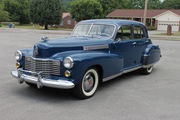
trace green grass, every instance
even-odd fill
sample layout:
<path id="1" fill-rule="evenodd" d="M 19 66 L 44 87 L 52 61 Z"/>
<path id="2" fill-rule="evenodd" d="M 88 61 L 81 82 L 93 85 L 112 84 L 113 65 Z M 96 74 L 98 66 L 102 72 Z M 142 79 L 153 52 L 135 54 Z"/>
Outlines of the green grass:
<path id="1" fill-rule="evenodd" d="M 38 25 L 28 24 L 21 25 L 19 24 L 15 24 L 14 28 L 28 29 L 33 29 L 40 30 L 44 30 L 44 27 Z M 63 30 L 72 31 L 72 29 L 60 28 L 49 28 L 49 30 Z M 8 28 L 9 26 L 6 24 L 2 24 L 3 29 L 4 28 Z"/>
<path id="2" fill-rule="evenodd" d="M 167 35 L 166 33 L 162 33 L 152 34 L 155 35 L 159 35 L 172 36 L 180 36 L 180 32 L 176 33 L 172 33 L 172 35 Z"/>

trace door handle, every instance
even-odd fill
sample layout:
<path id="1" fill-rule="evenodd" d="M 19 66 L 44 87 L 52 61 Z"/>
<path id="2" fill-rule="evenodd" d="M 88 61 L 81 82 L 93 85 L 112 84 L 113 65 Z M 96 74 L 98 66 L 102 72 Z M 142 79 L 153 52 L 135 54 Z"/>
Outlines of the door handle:
<path id="1" fill-rule="evenodd" d="M 146 40 L 145 43 L 149 43 L 149 40 Z"/>
<path id="2" fill-rule="evenodd" d="M 138 42 L 133 42 L 132 44 L 134 47 L 137 43 Z"/>

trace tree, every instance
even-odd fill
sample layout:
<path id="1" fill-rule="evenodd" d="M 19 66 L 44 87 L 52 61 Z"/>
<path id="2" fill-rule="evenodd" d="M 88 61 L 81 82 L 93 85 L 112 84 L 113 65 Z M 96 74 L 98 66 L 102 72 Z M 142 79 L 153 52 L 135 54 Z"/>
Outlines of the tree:
<path id="1" fill-rule="evenodd" d="M 7 21 L 9 20 L 9 13 L 8 12 L 4 10 L 2 3 L 0 3 L 0 22 Z"/>
<path id="2" fill-rule="evenodd" d="M 19 15 L 19 20 L 18 20 L 20 24 L 26 24 L 30 23 L 29 8 L 29 6 L 30 0 L 17 0 L 19 9 L 18 13 Z"/>
<path id="3" fill-rule="evenodd" d="M 30 5 L 30 16 L 33 23 L 43 25 L 45 26 L 45 29 L 48 29 L 48 25 L 59 24 L 61 19 L 62 11 L 62 1 L 60 0 L 31 0 Z"/>
<path id="4" fill-rule="evenodd" d="M 159 0 L 148 0 L 148 9 L 160 9 L 161 7 L 161 1 Z M 146 0 L 132 0 L 132 4 L 133 8 L 138 9 L 144 9 L 145 1 Z"/>
<path id="5" fill-rule="evenodd" d="M 121 4 L 119 4 L 123 2 L 119 2 L 123 0 L 97 0 L 101 3 L 103 10 L 103 17 L 107 16 L 107 14 L 108 14 L 114 10 L 114 9 L 121 8 Z"/>
<path id="6" fill-rule="evenodd" d="M 90 19 L 94 19 L 101 18 L 103 15 L 103 9 L 100 3 L 101 2 L 99 2 L 96 0 L 76 0 L 72 2 L 71 5 L 71 13 L 73 17 L 77 21 L 85 20 Z"/>
<path id="7" fill-rule="evenodd" d="M 148 0 L 148 9 L 161 9 L 162 7 L 162 2 L 159 0 Z"/>
<path id="8" fill-rule="evenodd" d="M 12 21 L 16 21 L 20 23 L 21 24 L 26 24 L 30 23 L 29 12 L 29 0 L 4 0 L 4 9 L 9 12 L 11 22 Z"/>
<path id="9" fill-rule="evenodd" d="M 165 9 L 180 9 L 180 0 L 166 0 L 162 3 L 162 7 Z"/>
<path id="10" fill-rule="evenodd" d="M 65 12 L 69 12 L 70 10 L 70 3 L 75 0 L 62 0 L 63 6 L 63 11 Z"/>

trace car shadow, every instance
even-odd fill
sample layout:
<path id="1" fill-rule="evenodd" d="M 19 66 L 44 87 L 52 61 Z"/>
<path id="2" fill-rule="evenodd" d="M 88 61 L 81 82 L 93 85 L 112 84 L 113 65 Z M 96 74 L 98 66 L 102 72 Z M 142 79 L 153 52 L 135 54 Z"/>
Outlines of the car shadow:
<path id="1" fill-rule="evenodd" d="M 82 100 L 76 97 L 72 94 L 72 90 L 67 90 L 51 88 L 44 87 L 41 89 L 37 89 L 37 87 L 29 87 L 28 85 L 22 84 L 24 85 L 23 87 L 21 86 L 16 87 L 15 90 L 13 90 L 14 93 L 20 97 L 22 97 L 26 99 L 31 99 L 39 101 L 52 102 L 58 102 L 58 103 L 62 101 L 77 101 Z M 139 70 L 133 72 L 127 73 L 109 81 L 105 82 L 100 85 L 98 90 L 98 94 L 103 94 L 103 91 L 110 89 L 112 88 L 110 87 L 114 87 L 118 85 L 118 86 L 122 85 L 123 82 L 128 82 L 126 81 L 135 80 L 132 78 L 142 76 L 139 72 Z M 155 68 L 153 72 L 157 71 L 156 70 Z"/>

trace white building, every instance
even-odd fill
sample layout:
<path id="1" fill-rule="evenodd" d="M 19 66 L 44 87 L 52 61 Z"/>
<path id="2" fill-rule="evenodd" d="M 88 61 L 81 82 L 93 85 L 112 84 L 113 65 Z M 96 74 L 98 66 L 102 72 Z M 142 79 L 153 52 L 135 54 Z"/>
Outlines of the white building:
<path id="1" fill-rule="evenodd" d="M 147 25 L 150 26 L 154 26 L 156 30 L 166 31 L 167 30 L 167 26 L 170 25 L 172 26 L 172 31 L 180 31 L 180 9 L 176 10 L 167 10 L 163 9 L 161 10 L 148 10 L 147 13 Z M 126 19 L 138 21 L 143 22 L 144 9 L 117 9 L 107 15 L 107 18 L 120 19 Z"/>

